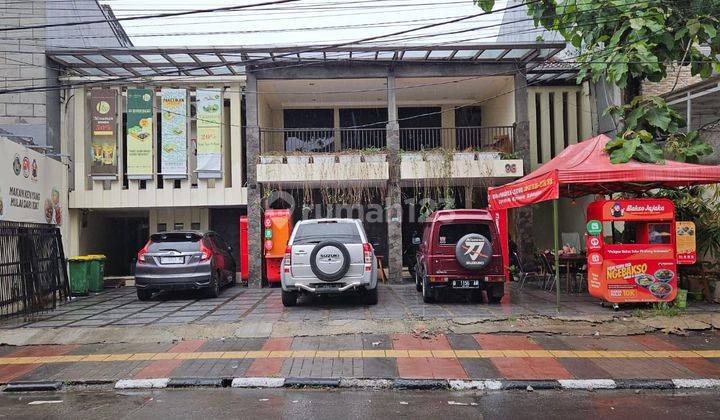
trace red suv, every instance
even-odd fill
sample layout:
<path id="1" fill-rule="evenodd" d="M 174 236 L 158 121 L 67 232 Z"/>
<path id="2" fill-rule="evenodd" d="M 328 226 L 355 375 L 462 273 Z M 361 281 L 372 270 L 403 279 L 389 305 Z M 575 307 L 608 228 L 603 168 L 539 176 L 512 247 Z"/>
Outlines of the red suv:
<path id="1" fill-rule="evenodd" d="M 422 292 L 424 302 L 429 303 L 434 302 L 442 291 L 453 290 L 471 293 L 473 300 L 482 302 L 482 290 L 486 291 L 490 303 L 499 303 L 504 293 L 504 285 L 505 279 L 502 254 L 498 232 L 492 216 L 487 210 L 443 210 L 432 213 L 424 223 L 423 234 L 417 256 L 417 268 L 415 277 L 417 290 Z"/>

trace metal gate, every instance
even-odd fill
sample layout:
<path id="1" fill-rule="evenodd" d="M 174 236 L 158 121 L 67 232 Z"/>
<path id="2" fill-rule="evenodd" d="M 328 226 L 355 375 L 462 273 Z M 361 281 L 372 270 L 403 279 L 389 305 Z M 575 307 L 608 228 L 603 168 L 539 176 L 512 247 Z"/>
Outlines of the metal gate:
<path id="1" fill-rule="evenodd" d="M 69 298 L 69 287 L 66 263 L 59 229 L 51 226 L 10 222 L 0 222 L 0 318 L 20 314 L 26 316 L 52 309 Z"/>

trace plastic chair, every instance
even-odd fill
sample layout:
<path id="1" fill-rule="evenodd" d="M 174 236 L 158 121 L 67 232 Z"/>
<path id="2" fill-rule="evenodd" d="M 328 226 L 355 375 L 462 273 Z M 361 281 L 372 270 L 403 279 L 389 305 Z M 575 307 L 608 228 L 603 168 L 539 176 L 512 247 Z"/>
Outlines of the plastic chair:
<path id="1" fill-rule="evenodd" d="M 520 275 L 519 284 L 518 288 L 521 289 L 523 288 L 525 283 L 528 278 L 534 278 L 542 280 L 543 278 L 541 274 L 536 271 L 532 270 L 524 263 L 516 251 L 513 254 L 515 257 Z"/>

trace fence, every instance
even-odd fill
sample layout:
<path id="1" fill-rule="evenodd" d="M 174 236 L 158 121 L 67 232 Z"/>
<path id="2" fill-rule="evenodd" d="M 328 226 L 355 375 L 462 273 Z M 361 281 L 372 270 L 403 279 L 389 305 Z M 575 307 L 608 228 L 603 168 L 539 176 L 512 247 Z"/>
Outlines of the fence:
<path id="1" fill-rule="evenodd" d="M 64 253 L 59 229 L 49 226 L 8 222 L 0 222 L 0 317 L 19 315 L 27 316 L 55 308 L 69 298 L 69 285 Z"/>

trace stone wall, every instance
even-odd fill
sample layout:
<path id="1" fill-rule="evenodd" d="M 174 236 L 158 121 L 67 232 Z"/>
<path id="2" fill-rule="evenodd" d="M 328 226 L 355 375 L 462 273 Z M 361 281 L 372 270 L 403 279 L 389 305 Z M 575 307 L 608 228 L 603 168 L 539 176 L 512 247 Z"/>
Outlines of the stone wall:
<path id="1" fill-rule="evenodd" d="M 699 82 L 702 80 L 699 76 L 692 76 L 690 70 L 690 66 L 683 66 L 678 69 L 678 66 L 669 66 L 667 70 L 667 77 L 659 82 L 654 82 L 644 81 L 642 85 L 642 93 L 645 95 L 653 95 L 658 96 L 670 92 L 675 84 L 677 78 L 677 85 L 674 90 L 679 90 Z"/>

